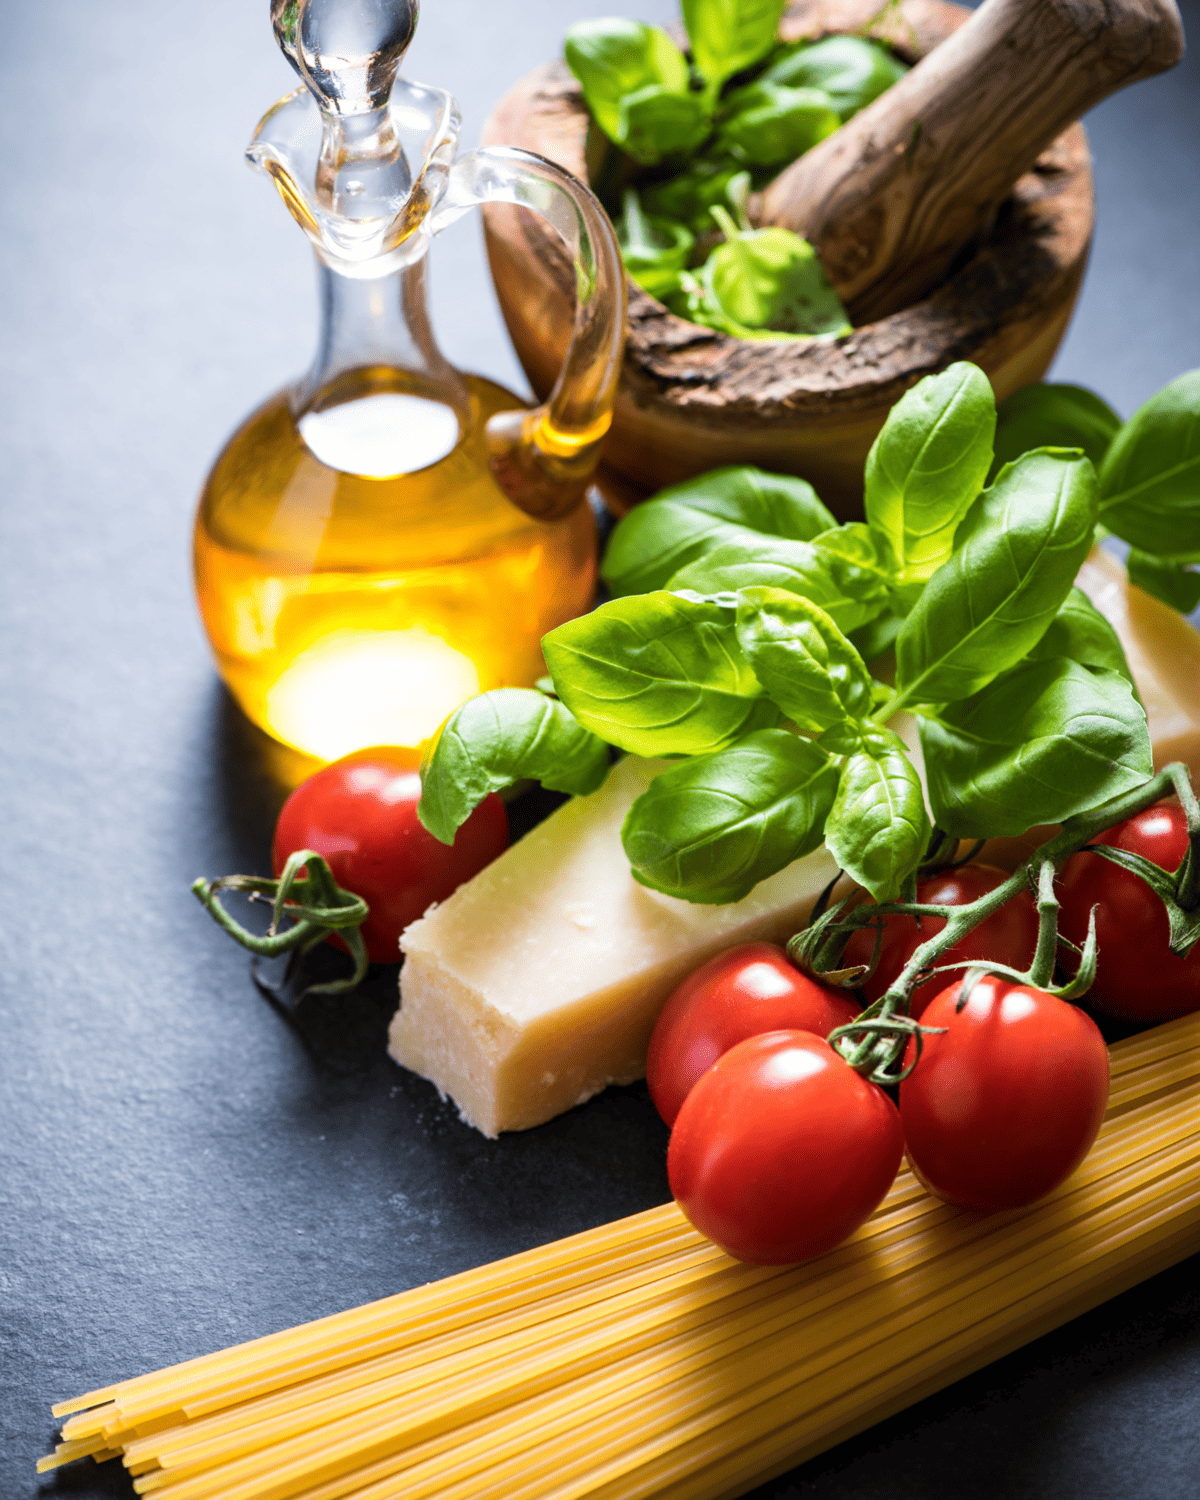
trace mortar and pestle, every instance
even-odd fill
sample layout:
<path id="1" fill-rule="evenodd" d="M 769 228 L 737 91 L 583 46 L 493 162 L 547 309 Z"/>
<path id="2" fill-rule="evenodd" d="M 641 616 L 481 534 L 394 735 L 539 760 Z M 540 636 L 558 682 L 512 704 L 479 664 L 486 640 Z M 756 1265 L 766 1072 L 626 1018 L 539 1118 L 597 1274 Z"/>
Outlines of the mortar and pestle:
<path id="1" fill-rule="evenodd" d="M 1084 273 L 1095 216 L 1090 156 L 1080 116 L 1117 89 L 1170 68 L 1182 55 L 1184 34 L 1175 0 L 988 0 L 974 12 L 942 0 L 909 0 L 881 9 L 877 0 L 794 0 L 777 33 L 784 42 L 849 32 L 872 35 L 915 66 L 893 87 L 781 173 L 751 203 L 751 219 L 802 233 L 813 245 L 856 326 L 837 340 L 750 342 L 683 321 L 630 280 L 627 340 L 620 390 L 597 481 L 617 514 L 659 488 L 724 464 L 746 463 L 806 477 L 841 519 L 861 512 L 863 462 L 890 408 L 911 385 L 957 360 L 972 360 L 987 372 L 998 400 L 1044 377 L 1065 332 Z M 499 300 L 519 358 L 539 398 L 551 389 L 566 352 L 573 323 L 574 273 L 551 233 L 533 216 L 505 204 L 484 210 L 487 249 Z M 534 150 L 590 181 L 604 150 L 574 77 L 560 60 L 535 70 L 510 89 L 485 125 L 484 141 Z"/>

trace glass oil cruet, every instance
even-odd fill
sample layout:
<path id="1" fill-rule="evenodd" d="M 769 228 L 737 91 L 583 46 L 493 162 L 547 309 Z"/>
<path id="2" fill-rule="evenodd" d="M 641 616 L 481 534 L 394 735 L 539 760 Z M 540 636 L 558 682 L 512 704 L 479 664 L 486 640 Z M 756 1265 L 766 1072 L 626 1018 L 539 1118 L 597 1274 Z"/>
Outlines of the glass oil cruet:
<path id="1" fill-rule="evenodd" d="M 584 498 L 611 415 L 624 333 L 624 285 L 619 252 L 604 212 L 585 186 L 549 161 L 517 149 L 481 149 L 457 157 L 460 115 L 449 94 L 405 81 L 397 73 L 416 26 L 417 0 L 271 0 L 274 35 L 304 84 L 265 114 L 247 151 L 250 164 L 270 175 L 319 262 L 321 331 L 312 369 L 253 412 L 219 454 L 200 497 L 195 534 L 196 585 L 201 613 L 224 679 L 248 719 L 303 755 L 325 761 L 374 743 L 420 746 L 466 696 L 498 685 L 531 685 L 544 671 L 539 642 L 545 632 L 589 607 L 594 587 L 595 527 Z M 527 206 L 550 220 L 574 263 L 577 303 L 573 337 L 557 382 L 544 404 L 529 411 L 502 386 L 451 367 L 434 342 L 425 307 L 425 257 L 432 237 L 474 205 L 494 201 Z"/>

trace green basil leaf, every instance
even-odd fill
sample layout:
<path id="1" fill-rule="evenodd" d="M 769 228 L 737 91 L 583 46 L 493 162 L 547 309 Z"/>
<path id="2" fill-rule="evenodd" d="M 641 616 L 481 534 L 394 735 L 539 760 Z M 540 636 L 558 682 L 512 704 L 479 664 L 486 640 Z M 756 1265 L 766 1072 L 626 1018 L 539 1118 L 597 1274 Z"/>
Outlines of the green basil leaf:
<path id="1" fill-rule="evenodd" d="M 457 829 L 488 794 L 527 778 L 540 781 L 546 788 L 583 796 L 597 789 L 607 776 L 610 761 L 607 743 L 582 727 L 562 704 L 533 689 L 500 688 L 470 698 L 450 716 L 422 770 L 422 795 L 417 811 L 421 822 L 441 843 L 452 844 Z"/>
<path id="2" fill-rule="evenodd" d="M 1023 662 L 976 695 L 942 709 L 938 719 L 919 718 L 919 729 L 932 809 L 937 826 L 956 836 L 974 838 L 1016 836 L 1035 824 L 1058 823 L 1138 786 L 1152 774 L 1152 756 L 1145 715 L 1127 680 L 1113 671 L 1093 670 L 1061 657 Z"/>
<path id="3" fill-rule="evenodd" d="M 760 538 L 753 544 L 730 542 L 719 545 L 673 575 L 668 584 L 672 590 L 690 589 L 707 596 L 759 586 L 777 588 L 802 596 L 819 605 L 843 633 L 856 629 L 880 613 L 877 602 L 850 593 L 850 581 L 838 575 L 835 559 L 817 543 L 776 538 Z"/>
<path id="4" fill-rule="evenodd" d="M 820 534 L 813 541 L 831 577 L 843 594 L 873 608 L 878 614 L 887 611 L 890 601 L 892 573 L 891 559 L 879 538 L 864 522 L 851 522 Z"/>
<path id="5" fill-rule="evenodd" d="M 734 91 L 723 104 L 726 115 L 718 130 L 717 147 L 756 169 L 779 166 L 796 159 L 839 128 L 841 119 L 828 95 L 814 88 L 790 88 L 767 82 L 758 82 Z"/>
<path id="6" fill-rule="evenodd" d="M 1055 657 L 1065 657 L 1093 670 L 1105 670 L 1117 672 L 1133 685 L 1133 679 L 1118 635 L 1107 619 L 1080 588 L 1073 587 L 1044 634 L 1028 654 L 1028 660 L 1040 660 Z"/>
<path id="7" fill-rule="evenodd" d="M 747 731 L 779 721 L 779 711 L 769 702 L 738 644 L 733 610 L 660 592 L 618 599 L 557 628 L 544 638 L 541 646 L 559 696 L 581 724 L 619 747 L 638 755 L 697 754 L 715 750 Z"/>
<path id="8" fill-rule="evenodd" d="M 786 0 L 681 0 L 681 8 L 696 67 L 710 85 L 710 92 L 714 97 L 721 83 L 766 55 L 772 46 Z"/>
<path id="9" fill-rule="evenodd" d="M 1122 421 L 1101 398 L 1085 388 L 1067 384 L 1037 384 L 1015 391 L 998 408 L 991 478 L 1007 463 L 1014 461 L 1024 453 L 1040 447 L 1077 447 L 1083 451 L 1098 471 Z"/>
<path id="10" fill-rule="evenodd" d="M 648 87 L 660 86 L 679 95 L 687 94 L 689 83 L 687 60 L 663 30 L 625 18 L 603 18 L 582 21 L 569 28 L 564 41 L 564 58 L 580 84 L 590 112 L 602 130 L 617 144 L 623 144 L 620 119 L 620 101 L 627 95 Z"/>
<path id="11" fill-rule="evenodd" d="M 797 340 L 811 336 L 751 327 L 738 321 L 723 309 L 711 287 L 686 270 L 679 274 L 678 290 L 666 296 L 666 305 L 679 317 L 689 322 L 714 329 L 739 339 L 762 342 L 777 342 Z M 714 216 L 717 211 L 715 207 L 709 213 Z"/>
<path id="12" fill-rule="evenodd" d="M 974 365 L 959 361 L 940 374 L 924 378 L 895 404 L 869 453 L 864 478 L 864 502 L 868 523 L 890 546 L 895 556 L 896 584 L 910 587 L 904 603 L 911 604 L 921 585 L 949 558 L 958 526 L 979 494 L 991 460 L 995 415 L 994 398 L 987 377 Z"/>
<path id="13" fill-rule="evenodd" d="M 827 279 L 812 247 L 799 236 L 779 227 L 740 231 L 723 209 L 714 206 L 712 213 L 727 239 L 711 253 L 700 274 L 701 283 L 723 313 L 744 327 L 797 336 L 840 335 L 852 332 L 845 308 Z"/>
<path id="14" fill-rule="evenodd" d="M 1181 375 L 1148 400 L 1119 431 L 1107 453 L 1100 475 L 1100 519 L 1105 526 L 1136 548 L 1164 557 L 1200 551 L 1200 368 Z"/>
<path id="15" fill-rule="evenodd" d="M 642 164 L 651 165 L 664 158 L 686 154 L 695 150 L 711 132 L 711 118 L 707 105 L 700 94 L 682 94 L 662 85 L 649 85 L 621 97 L 618 108 L 618 140 L 626 152 Z"/>
<path id="16" fill-rule="evenodd" d="M 711 231 L 715 226 L 709 209 L 714 205 L 729 207 L 728 190 L 733 180 L 741 175 L 739 165 L 706 160 L 691 162 L 686 169 L 661 182 L 647 186 L 641 197 L 647 212 L 665 219 L 683 223 L 696 235 Z"/>
<path id="17" fill-rule="evenodd" d="M 787 46 L 760 77 L 760 82 L 781 84 L 793 88 L 806 87 L 824 90 L 844 121 L 881 94 L 908 71 L 907 66 L 884 47 L 862 38 L 846 35 L 826 37 L 818 42 Z"/>
<path id="18" fill-rule="evenodd" d="M 821 748 L 782 729 L 763 729 L 712 755 L 690 759 L 661 773 L 632 805 L 622 828 L 622 842 L 636 880 L 650 888 L 694 902 L 720 904 L 741 900 L 758 883 L 819 846 L 826 817 L 835 797 L 838 769 Z"/>
<path id="19" fill-rule="evenodd" d="M 906 877 L 916 869 L 929 843 L 931 829 L 919 777 L 900 738 L 889 730 L 874 730 L 863 738 L 861 750 L 849 756 L 842 769 L 837 794 L 825 826 L 825 843 L 840 867 L 880 902 L 896 898 Z"/>
<path id="20" fill-rule="evenodd" d="M 939 703 L 968 697 L 1025 656 L 1039 640 L 1069 594 L 1076 575 L 1092 543 L 1097 505 L 1095 473 L 1087 459 L 1070 451 L 1043 449 L 1026 455 L 1004 470 L 970 513 L 952 557 L 934 574 L 905 622 L 896 642 L 897 692 L 909 702 Z"/>
<path id="21" fill-rule="evenodd" d="M 817 734 L 848 719 L 865 719 L 873 709 L 873 682 L 861 657 L 825 612 L 804 597 L 772 588 L 752 588 L 741 591 L 737 611 L 737 636 L 746 657 L 769 696 L 799 729 Z"/>
<path id="22" fill-rule="evenodd" d="M 615 226 L 624 265 L 629 274 L 652 296 L 660 297 L 678 286 L 678 272 L 685 267 L 694 244 L 694 237 L 685 226 L 644 213 L 636 190 L 629 186 L 623 193 L 623 215 Z"/>
<path id="23" fill-rule="evenodd" d="M 837 525 L 807 481 L 746 466 L 719 469 L 667 489 L 632 509 L 613 529 L 600 573 L 613 595 L 642 593 L 663 587 L 680 568 L 718 546 L 731 541 L 752 549 L 766 537 L 810 539 Z"/>
<path id="24" fill-rule="evenodd" d="M 1200 563 L 1200 553 L 1170 558 L 1159 557 L 1132 547 L 1125 561 L 1131 582 L 1183 614 L 1191 614 L 1200 604 L 1200 573 L 1195 566 Z"/>

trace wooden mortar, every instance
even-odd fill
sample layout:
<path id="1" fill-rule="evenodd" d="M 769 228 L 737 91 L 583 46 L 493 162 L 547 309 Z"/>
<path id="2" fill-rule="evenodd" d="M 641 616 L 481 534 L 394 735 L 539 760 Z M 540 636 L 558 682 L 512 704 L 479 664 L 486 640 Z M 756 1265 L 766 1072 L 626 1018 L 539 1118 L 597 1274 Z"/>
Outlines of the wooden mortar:
<path id="1" fill-rule="evenodd" d="M 1182 52 L 1182 33 L 1174 0 L 991 0 L 975 13 L 943 0 L 906 0 L 870 30 L 918 68 L 769 185 L 751 214 L 808 233 L 860 326 L 836 342 L 749 342 L 684 322 L 630 281 L 627 347 L 620 389 L 598 483 L 617 512 L 661 487 L 727 463 L 749 463 L 806 477 L 841 518 L 860 513 L 864 459 L 892 404 L 917 380 L 963 358 L 984 368 L 999 399 L 1044 376 L 1065 332 L 1083 275 L 1095 218 L 1089 153 L 1078 115 L 1117 88 L 1170 66 Z M 551 232 L 533 215 L 505 205 L 488 205 L 483 217 L 491 269 L 510 334 L 532 387 L 541 397 L 552 387 L 573 327 L 573 273 Z M 501 101 L 485 126 L 484 141 L 535 150 L 588 181 L 603 152 L 572 74 L 559 60 L 526 75 Z M 880 11 L 878 0 L 793 0 L 779 26 L 782 40 L 861 30 Z"/>

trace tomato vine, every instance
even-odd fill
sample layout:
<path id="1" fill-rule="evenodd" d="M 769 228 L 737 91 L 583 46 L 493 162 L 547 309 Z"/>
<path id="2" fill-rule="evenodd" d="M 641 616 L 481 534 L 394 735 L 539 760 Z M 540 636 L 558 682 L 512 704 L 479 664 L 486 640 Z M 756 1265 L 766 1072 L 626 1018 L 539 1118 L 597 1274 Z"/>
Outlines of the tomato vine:
<path id="1" fill-rule="evenodd" d="M 851 934 L 894 914 L 944 918 L 945 926 L 917 948 L 884 994 L 853 1020 L 830 1034 L 829 1040 L 854 1068 L 878 1084 L 897 1084 L 912 1072 L 923 1046 L 923 1037 L 932 1031 L 907 1014 L 913 989 L 933 975 L 966 971 L 958 996 L 959 1011 L 967 1004 L 973 987 L 983 976 L 991 973 L 1069 1001 L 1085 994 L 1094 979 L 1097 958 L 1093 912 L 1075 975 L 1058 988 L 1052 981 L 1060 947 L 1068 944 L 1058 931 L 1059 904 L 1054 889 L 1055 872 L 1069 856 L 1085 849 L 1105 855 L 1145 879 L 1174 916 L 1171 928 L 1171 952 L 1185 957 L 1200 938 L 1200 899 L 1195 872 L 1200 856 L 1200 807 L 1183 763 L 1173 763 L 1132 791 L 1065 821 L 1059 832 L 1038 848 L 1008 879 L 970 903 L 954 906 L 902 901 L 880 904 L 861 902 L 850 908 L 848 898 L 827 910 L 789 943 L 788 954 L 800 969 L 825 984 L 854 986 L 869 972 L 861 966 L 841 967 L 843 950 Z M 1027 972 L 1003 964 L 972 961 L 939 967 L 937 960 L 1003 905 L 1031 885 L 1036 892 L 1039 923 L 1036 953 Z M 1189 843 L 1179 868 L 1167 873 L 1141 857 L 1090 842 L 1102 831 L 1173 793 L 1178 797 L 1187 819 Z M 904 1060 L 910 1043 L 914 1043 L 912 1059 Z"/>

